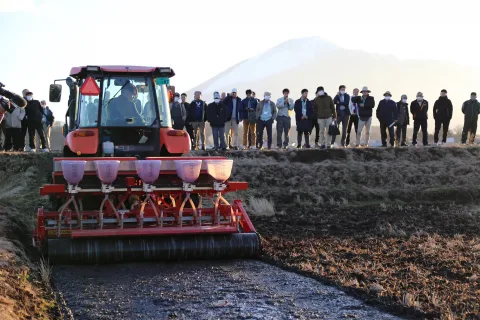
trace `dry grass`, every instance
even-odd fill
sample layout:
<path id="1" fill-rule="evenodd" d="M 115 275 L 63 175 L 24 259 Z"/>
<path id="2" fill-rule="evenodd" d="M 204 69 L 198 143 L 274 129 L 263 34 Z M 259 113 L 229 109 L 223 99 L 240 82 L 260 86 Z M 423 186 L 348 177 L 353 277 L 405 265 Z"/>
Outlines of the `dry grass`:
<path id="1" fill-rule="evenodd" d="M 52 155 L 28 154 L 29 155 L 0 154 L 0 201 L 2 205 L 0 212 L 0 233 L 6 237 L 0 239 L 0 319 L 50 319 L 55 308 L 55 302 L 49 284 L 50 269 L 43 260 L 38 264 L 32 263 L 24 249 L 24 244 L 31 245 L 31 232 L 34 226 L 34 219 L 37 207 L 46 203 L 46 199 L 41 199 L 38 192 L 40 185 L 46 182 L 47 170 L 51 170 Z"/>
<path id="2" fill-rule="evenodd" d="M 275 215 L 275 209 L 271 201 L 267 200 L 268 199 L 260 198 L 250 197 L 248 201 L 248 203 L 247 208 L 249 213 L 253 216 L 259 216 L 270 217 L 274 215 Z"/>

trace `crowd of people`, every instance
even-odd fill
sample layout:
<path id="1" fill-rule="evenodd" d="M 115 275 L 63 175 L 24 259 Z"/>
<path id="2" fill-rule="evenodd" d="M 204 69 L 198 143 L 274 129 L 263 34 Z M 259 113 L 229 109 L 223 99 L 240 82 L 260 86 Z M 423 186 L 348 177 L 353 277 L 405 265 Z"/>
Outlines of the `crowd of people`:
<path id="1" fill-rule="evenodd" d="M 36 135 L 38 135 L 41 145 L 38 151 L 45 152 L 50 152 L 50 134 L 54 121 L 54 117 L 53 113 L 47 105 L 45 100 L 40 101 L 33 99 L 33 93 L 26 88 L 22 92 L 24 98 L 27 102 L 26 108 L 15 108 L 12 113 L 6 112 L 4 118 L 0 125 L 1 132 L 4 138 L 3 143 L 0 147 L 5 151 L 24 152 L 22 151 L 35 152 L 37 149 Z"/>
<path id="2" fill-rule="evenodd" d="M 289 89 L 284 89 L 281 96 L 274 103 L 271 92 L 265 92 L 262 100 L 256 98 L 253 90 L 246 90 L 244 99 L 240 98 L 235 87 L 229 94 L 214 92 L 212 103 L 208 104 L 202 98 L 202 94 L 199 90 L 194 93 L 194 100 L 188 103 L 186 94 L 175 93 L 174 101 L 171 106 L 171 115 L 174 129 L 182 130 L 186 129 L 192 140 L 192 150 L 206 150 L 205 124 L 209 123 L 212 129 L 214 150 L 263 149 L 265 130 L 267 135 L 267 148 L 271 150 L 273 125 L 276 121 L 277 147 L 286 149 L 289 145 L 289 133 L 292 126 L 292 120 L 295 116 L 297 135 L 297 148 L 311 148 L 310 137 L 315 129 L 315 148 L 328 149 L 334 146 L 337 136 L 340 136 L 340 147 L 369 147 L 370 131 L 375 108 L 375 116 L 379 120 L 382 146 L 407 147 L 407 128 L 413 121 L 413 135 L 410 143 L 416 147 L 418 134 L 422 130 L 422 142 L 424 146 L 429 146 L 427 127 L 429 104 L 422 92 L 418 92 L 415 99 L 409 103 L 407 95 L 403 94 L 398 102 L 392 101 L 392 94 L 387 90 L 377 105 L 368 87 L 363 87 L 361 91 L 355 87 L 351 96 L 346 93 L 346 87 L 342 84 L 334 98 L 327 94 L 322 86 L 317 88 L 315 100 L 308 100 L 308 89 L 302 89 L 300 98 L 295 101 L 291 98 Z M 432 107 L 432 114 L 435 121 L 434 145 L 446 144 L 450 122 L 453 114 L 453 105 L 447 94 L 447 90 L 443 89 Z M 480 107 L 476 93 L 472 92 L 469 100 L 464 102 L 461 109 L 464 115 L 464 125 L 461 142 L 474 144 Z M 239 123 L 244 124 L 241 145 L 239 139 Z M 356 135 L 352 138 L 352 127 Z"/>

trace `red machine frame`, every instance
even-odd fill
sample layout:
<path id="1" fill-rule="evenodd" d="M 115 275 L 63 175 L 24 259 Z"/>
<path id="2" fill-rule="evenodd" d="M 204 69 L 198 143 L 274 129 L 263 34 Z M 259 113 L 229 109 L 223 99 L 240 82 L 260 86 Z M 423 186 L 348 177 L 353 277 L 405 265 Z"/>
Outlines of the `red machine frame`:
<path id="1" fill-rule="evenodd" d="M 240 200 L 234 200 L 232 204 L 220 203 L 219 198 L 223 198 L 224 193 L 248 189 L 248 182 L 225 182 L 225 188 L 221 191 L 215 190 L 214 186 L 193 188 L 189 193 L 198 194 L 201 198 L 208 198 L 212 200 L 213 208 L 203 208 L 200 201 L 200 207 L 184 208 L 181 204 L 184 199 L 185 192 L 181 187 L 175 188 L 160 188 L 155 187 L 149 192 L 150 198 L 127 210 L 125 203 L 133 194 L 142 197 L 147 194 L 142 186 L 142 182 L 135 171 L 123 171 L 118 174 L 117 180 L 123 179 L 122 187 L 113 189 L 108 197 L 116 200 L 116 204 L 107 200 L 98 211 L 83 211 L 82 200 L 90 196 L 100 197 L 105 195 L 101 189 L 80 189 L 76 196 L 80 204 L 80 209 L 76 204 L 74 210 L 66 208 L 61 215 L 58 211 L 47 212 L 42 208 L 38 208 L 37 219 L 37 227 L 33 233 L 33 245 L 40 247 L 47 239 L 76 238 L 124 237 L 135 236 L 162 236 L 208 234 L 257 233 Z M 44 185 L 40 190 L 40 195 L 68 199 L 71 195 L 66 184 L 56 182 L 63 172 L 52 172 L 53 184 Z M 130 161 L 137 160 L 133 158 L 55 158 L 54 163 L 62 160 L 79 161 L 111 160 Z M 213 157 L 167 157 L 150 157 L 145 160 L 160 160 L 164 161 L 181 160 L 209 160 Z M 93 228 L 83 224 L 95 220 L 101 225 Z M 159 176 L 177 173 L 170 171 L 162 171 Z M 96 172 L 86 171 L 84 176 L 96 175 Z M 114 218 L 117 223 L 104 224 L 105 220 L 112 222 Z M 203 169 L 200 175 L 209 175 Z M 226 159 L 221 156 L 214 159 Z M 51 226 L 45 224 L 48 220 Z"/>

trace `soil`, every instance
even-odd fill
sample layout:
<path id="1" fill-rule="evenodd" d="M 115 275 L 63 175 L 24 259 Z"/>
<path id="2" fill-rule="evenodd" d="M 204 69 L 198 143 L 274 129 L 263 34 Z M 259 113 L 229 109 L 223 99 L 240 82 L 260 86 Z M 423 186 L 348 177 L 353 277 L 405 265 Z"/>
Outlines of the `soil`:
<path id="1" fill-rule="evenodd" d="M 281 319 L 389 319 L 393 320 L 399 318 L 381 312 L 359 301 L 332 287 L 323 285 L 315 280 L 301 276 L 255 260 L 238 260 L 236 261 L 201 261 L 177 263 L 150 263 L 87 267 L 71 266 L 62 266 L 55 268 L 54 275 L 57 288 L 61 291 L 75 318 L 80 320 L 97 319 Z"/>

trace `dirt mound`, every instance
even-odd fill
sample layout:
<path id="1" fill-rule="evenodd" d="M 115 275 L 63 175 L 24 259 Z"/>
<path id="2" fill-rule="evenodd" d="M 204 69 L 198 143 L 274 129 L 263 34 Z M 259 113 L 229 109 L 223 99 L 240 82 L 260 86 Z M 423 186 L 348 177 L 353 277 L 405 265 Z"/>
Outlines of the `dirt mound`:
<path id="1" fill-rule="evenodd" d="M 52 155 L 28 154 L 6 154 L 0 154 L 0 283 L 0 319 L 46 319 L 50 318 L 55 307 L 55 303 L 50 291 L 40 280 L 36 265 L 30 258 L 29 246 L 24 244 L 31 244 L 31 232 L 34 225 L 36 208 L 46 203 L 46 199 L 41 199 L 38 192 L 40 185 L 46 182 L 47 172 L 52 170 Z"/>

